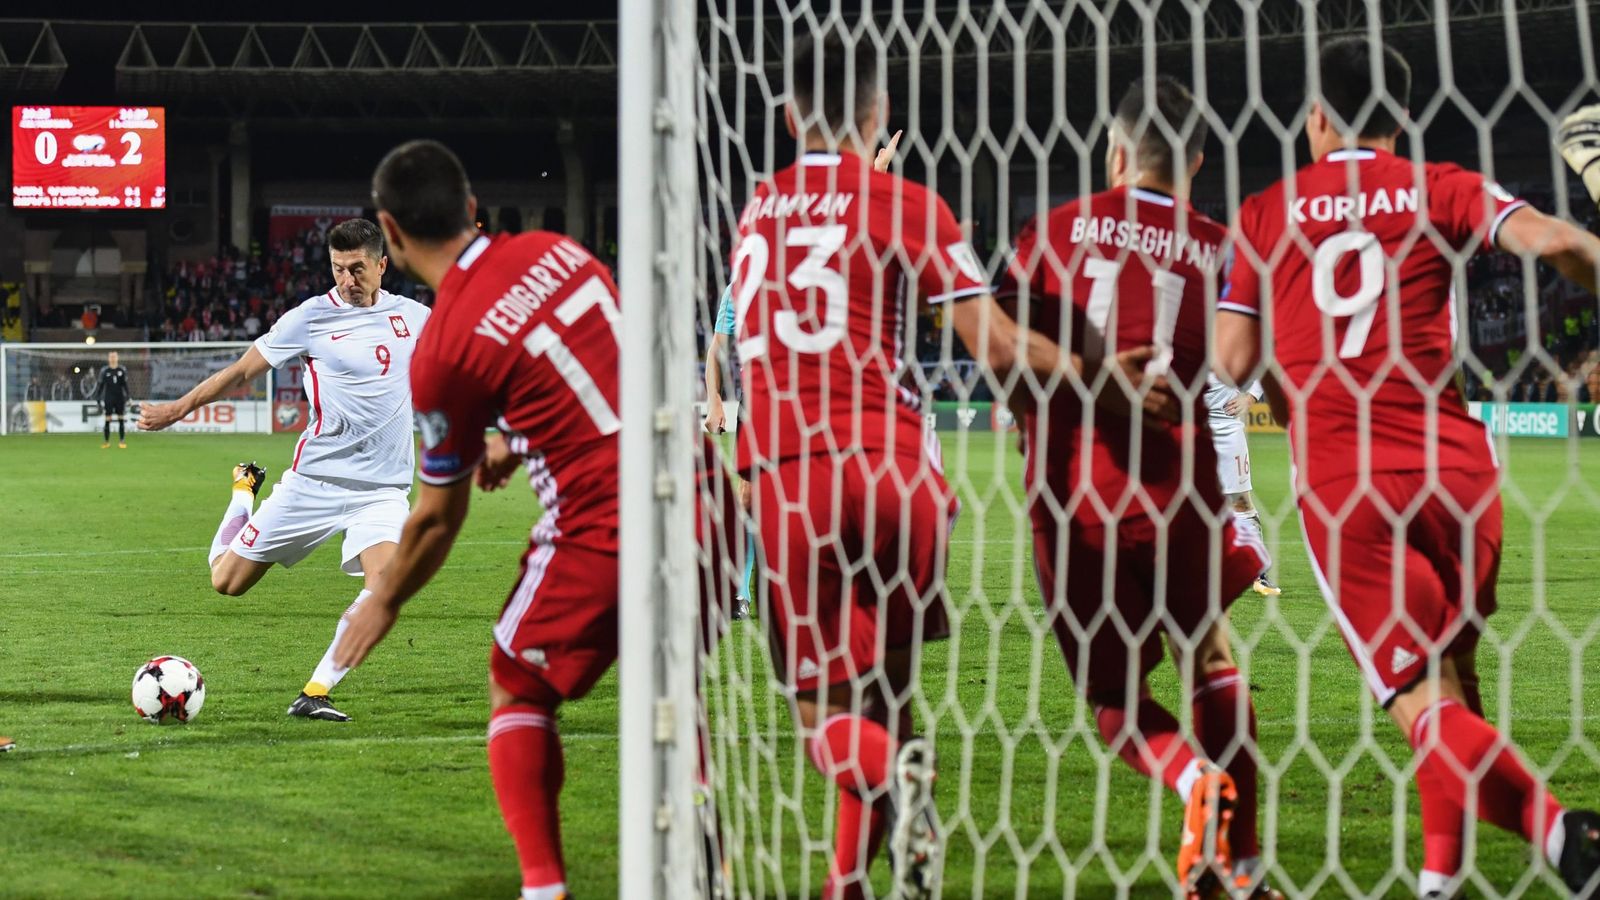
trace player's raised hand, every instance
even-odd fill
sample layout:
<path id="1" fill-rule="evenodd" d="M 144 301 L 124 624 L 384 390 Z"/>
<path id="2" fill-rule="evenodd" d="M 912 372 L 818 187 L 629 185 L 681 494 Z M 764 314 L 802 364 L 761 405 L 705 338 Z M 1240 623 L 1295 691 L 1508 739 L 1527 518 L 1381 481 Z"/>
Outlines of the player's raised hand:
<path id="1" fill-rule="evenodd" d="M 720 399 L 712 396 L 707 405 L 707 414 L 704 421 L 704 428 L 707 433 L 714 434 L 723 434 L 726 430 L 726 419 L 724 407 Z"/>
<path id="2" fill-rule="evenodd" d="M 873 165 L 874 170 L 881 173 L 888 172 L 895 156 L 898 144 L 903 134 L 903 130 L 897 130 L 885 147 L 881 148 L 876 155 Z"/>
<path id="3" fill-rule="evenodd" d="M 166 428 L 182 419 L 185 414 L 177 402 L 169 403 L 144 402 L 140 407 L 140 414 L 137 426 L 141 431 L 158 431 Z"/>
<path id="4" fill-rule="evenodd" d="M 334 656 L 335 664 L 343 668 L 353 668 L 359 665 L 373 648 L 384 638 L 394 625 L 398 614 L 398 606 L 381 599 L 375 594 L 366 598 L 349 619 L 346 629 L 338 639 Z"/>
<path id="5" fill-rule="evenodd" d="M 1583 181 L 1592 199 L 1600 206 L 1600 103 L 1577 109 L 1562 121 L 1558 135 L 1558 146 L 1563 157 L 1573 170 Z"/>
<path id="6" fill-rule="evenodd" d="M 490 435 L 486 438 L 485 456 L 475 473 L 475 480 L 479 488 L 486 492 L 491 492 L 505 487 L 521 462 L 521 458 L 512 452 L 503 436 L 497 433 Z"/>

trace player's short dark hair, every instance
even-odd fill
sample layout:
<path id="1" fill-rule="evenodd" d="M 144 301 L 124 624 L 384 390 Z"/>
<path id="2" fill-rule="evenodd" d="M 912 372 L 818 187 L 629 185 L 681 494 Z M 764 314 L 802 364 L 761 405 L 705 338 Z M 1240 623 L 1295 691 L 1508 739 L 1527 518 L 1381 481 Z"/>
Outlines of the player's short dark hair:
<path id="1" fill-rule="evenodd" d="M 830 30 L 821 38 L 807 37 L 799 44 L 792 59 L 791 92 L 796 107 L 802 118 L 810 119 L 820 114 L 821 123 L 835 135 L 843 135 L 874 111 L 879 98 L 879 88 L 876 52 L 871 41 L 864 39 L 847 44 L 836 31 Z M 848 90 L 852 72 L 854 91 Z"/>
<path id="2" fill-rule="evenodd" d="M 1194 98 L 1185 85 L 1169 75 L 1158 75 L 1152 80 L 1140 78 L 1130 84 L 1117 107 L 1116 118 L 1125 134 L 1134 142 L 1137 168 L 1142 171 L 1163 174 L 1174 181 L 1201 152 L 1209 132 L 1206 120 L 1198 114 Z M 1175 146 L 1162 124 L 1182 142 L 1184 157 L 1181 161 L 1174 159 Z M 1147 94 L 1153 97 L 1154 109 L 1147 106 Z"/>
<path id="3" fill-rule="evenodd" d="M 372 195 L 375 206 L 391 215 L 404 233 L 420 240 L 443 241 L 475 227 L 468 210 L 471 187 L 462 164 L 453 152 L 441 143 L 431 140 L 413 140 L 394 148 L 383 159 L 373 174 Z"/>
<path id="4" fill-rule="evenodd" d="M 327 243 L 330 250 L 344 252 L 361 250 L 374 259 L 381 259 L 384 255 L 385 246 L 381 229 L 372 221 L 362 218 L 354 218 L 339 223 L 327 232 Z"/>
<path id="5" fill-rule="evenodd" d="M 1347 37 L 1328 41 L 1322 47 L 1319 58 L 1320 88 L 1325 108 L 1336 116 L 1340 130 L 1354 130 L 1360 138 L 1387 138 L 1399 132 L 1401 123 L 1389 105 L 1379 102 L 1373 105 L 1364 120 L 1360 119 L 1363 108 L 1373 97 L 1387 95 L 1399 109 L 1409 108 L 1412 77 L 1409 65 L 1397 51 L 1385 44 L 1360 37 Z M 1374 84 L 1373 57 L 1375 50 L 1381 57 L 1381 84 Z"/>

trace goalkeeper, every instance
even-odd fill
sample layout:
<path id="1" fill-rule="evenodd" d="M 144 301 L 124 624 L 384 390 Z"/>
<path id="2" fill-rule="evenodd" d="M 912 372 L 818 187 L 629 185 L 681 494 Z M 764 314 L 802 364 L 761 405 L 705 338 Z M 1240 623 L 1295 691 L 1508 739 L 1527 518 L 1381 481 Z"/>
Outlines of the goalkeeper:
<path id="1" fill-rule="evenodd" d="M 1562 156 L 1582 181 L 1591 199 L 1600 207 L 1600 103 L 1578 109 L 1563 120 L 1559 129 L 1558 144 Z"/>

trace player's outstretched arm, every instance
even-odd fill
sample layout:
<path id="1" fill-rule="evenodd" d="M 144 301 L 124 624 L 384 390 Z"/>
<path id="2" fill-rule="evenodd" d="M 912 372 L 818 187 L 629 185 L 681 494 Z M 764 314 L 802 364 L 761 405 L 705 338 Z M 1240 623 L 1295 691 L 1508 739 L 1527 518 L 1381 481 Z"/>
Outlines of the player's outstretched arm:
<path id="1" fill-rule="evenodd" d="M 703 424 L 708 433 L 721 434 L 726 430 L 726 420 L 721 394 L 720 352 L 725 337 L 720 333 L 713 333 L 708 349 L 705 364 L 704 384 L 707 398 L 707 414 Z"/>
<path id="2" fill-rule="evenodd" d="M 1499 227 L 1495 237 L 1501 249 L 1521 255 L 1534 255 L 1548 263 L 1562 275 L 1592 293 L 1600 293 L 1597 283 L 1597 272 L 1600 268 L 1600 238 L 1566 221 L 1524 206 L 1509 213 Z"/>
<path id="3" fill-rule="evenodd" d="M 337 644 L 335 663 L 342 667 L 356 667 L 391 629 L 402 605 L 423 588 L 445 562 L 466 517 L 470 501 L 472 478 L 463 477 L 445 485 L 422 484 L 419 489 L 418 501 L 403 529 L 399 545 L 372 592 L 357 610 Z"/>
<path id="4" fill-rule="evenodd" d="M 171 403 L 146 403 L 142 405 L 138 424 L 139 430 L 150 431 L 161 430 L 179 421 L 197 409 L 247 385 L 267 371 L 271 367 L 255 346 L 251 346 L 240 359 L 204 380 L 179 400 Z"/>
<path id="5" fill-rule="evenodd" d="M 1084 361 L 1079 355 L 1065 351 L 1053 341 L 1030 329 L 1022 329 L 991 295 L 984 294 L 951 304 L 948 314 L 952 329 L 976 359 L 990 371 L 1003 375 L 1019 365 L 1028 369 L 1044 383 L 1073 374 L 1081 378 L 1092 378 L 1095 373 L 1085 371 Z M 1117 368 L 1128 387 L 1141 392 L 1144 412 L 1158 419 L 1177 422 L 1181 417 L 1181 409 L 1164 378 L 1145 376 L 1144 365 L 1154 356 L 1154 348 L 1144 347 L 1119 353 L 1116 358 Z M 1131 413 L 1126 390 L 1109 387 L 1098 392 L 1097 404 L 1123 415 Z"/>
<path id="6" fill-rule="evenodd" d="M 1230 386 L 1245 385 L 1261 359 L 1261 336 L 1259 319 L 1254 316 L 1225 310 L 1218 310 L 1215 319 L 1215 342 L 1212 361 L 1213 370 Z"/>

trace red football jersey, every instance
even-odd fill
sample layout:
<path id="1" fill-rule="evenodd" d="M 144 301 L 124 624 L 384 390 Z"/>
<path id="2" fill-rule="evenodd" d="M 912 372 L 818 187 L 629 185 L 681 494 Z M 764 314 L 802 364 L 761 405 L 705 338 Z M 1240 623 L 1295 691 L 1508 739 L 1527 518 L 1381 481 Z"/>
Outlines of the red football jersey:
<path id="1" fill-rule="evenodd" d="M 558 234 L 533 230 L 516 236 L 479 237 L 464 252 L 440 285 L 433 315 L 420 338 L 411 363 L 412 394 L 423 441 L 421 479 L 432 484 L 449 483 L 470 475 L 483 458 L 485 429 L 499 425 L 512 449 L 527 458 L 530 480 L 546 512 L 532 534 L 536 544 L 556 538 L 602 552 L 616 553 L 618 526 L 618 294 L 608 270 L 575 241 Z"/>
<path id="2" fill-rule="evenodd" d="M 1291 443 L 1300 475 L 1310 487 L 1366 471 L 1476 470 L 1496 465 L 1485 426 L 1470 416 L 1454 381 L 1456 324 L 1450 258 L 1493 247 L 1498 226 L 1521 203 L 1484 176 L 1450 164 L 1416 163 L 1376 149 L 1337 150 L 1244 202 L 1239 209 L 1240 246 L 1235 248 L 1230 285 L 1218 307 L 1257 316 L 1270 297 L 1276 358 L 1283 370 L 1291 408 L 1298 391 L 1306 401 L 1304 420 L 1290 421 Z M 1271 268 L 1270 289 L 1263 282 L 1246 248 Z"/>
<path id="3" fill-rule="evenodd" d="M 913 291 L 931 305 L 989 291 L 984 271 L 944 201 L 923 186 L 871 169 L 868 160 L 849 154 L 809 153 L 758 187 L 740 217 L 738 242 L 731 263 L 738 351 L 748 412 L 738 431 L 738 466 L 746 472 L 761 462 L 856 449 L 921 452 L 922 430 L 917 394 L 900 386 L 903 339 Z"/>
<path id="4" fill-rule="evenodd" d="M 1208 510 L 1220 508 L 1221 496 L 1203 399 L 1207 371 L 1207 309 L 1220 281 L 1220 252 L 1226 228 L 1165 194 L 1138 188 L 1117 188 L 1061 205 L 1027 227 L 1018 238 L 1006 292 L 1027 284 L 1029 327 L 1090 359 L 1111 359 L 1117 352 L 1153 344 L 1170 380 L 1193 391 L 1192 422 L 1147 429 L 1110 414 L 1095 411 L 1069 382 L 1058 385 L 1045 408 L 1024 413 L 1022 423 L 1029 485 L 1049 488 L 1055 505 L 1073 504 L 1072 514 L 1081 524 L 1098 525 L 1165 510 L 1192 490 Z M 1194 459 L 1191 467 L 1184 464 L 1186 450 Z M 1140 452 L 1131 453 L 1135 431 Z M 1121 390 L 1109 380 L 1103 390 Z"/>

